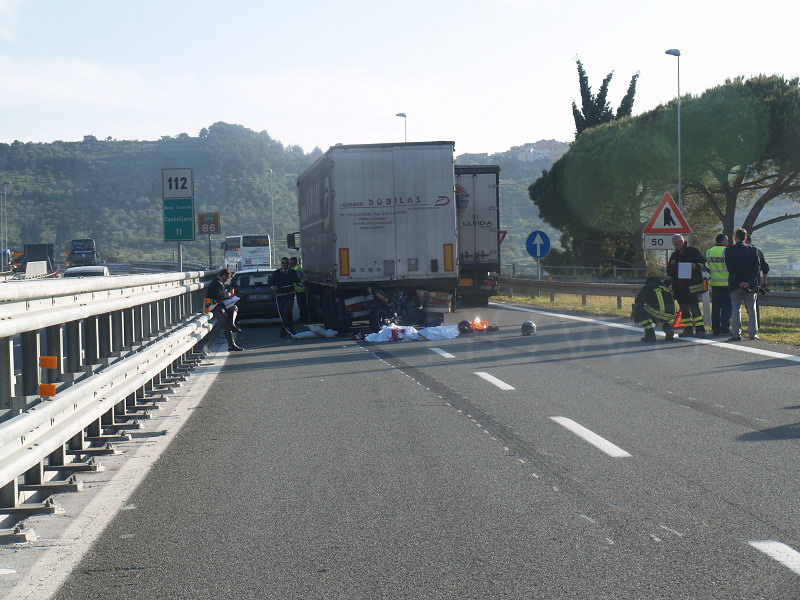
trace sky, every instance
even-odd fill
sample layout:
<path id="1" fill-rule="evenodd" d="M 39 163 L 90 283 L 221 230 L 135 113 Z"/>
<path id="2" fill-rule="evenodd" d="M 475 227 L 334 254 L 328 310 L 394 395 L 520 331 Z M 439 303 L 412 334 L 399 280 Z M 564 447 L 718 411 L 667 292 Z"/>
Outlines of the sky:
<path id="1" fill-rule="evenodd" d="M 582 60 L 595 93 L 607 72 L 614 72 L 608 99 L 616 109 L 634 73 L 639 73 L 634 115 L 675 99 L 678 85 L 678 60 L 663 51 L 679 48 L 681 94 L 697 94 L 734 76 L 776 72 L 792 78 L 800 74 L 796 32 L 800 22 L 800 2 L 786 0 L 740 1 L 464 0 L 405 0 L 401 2 L 341 0 L 127 0 L 0 0 L 0 142 L 76 141 L 88 134 L 101 138 L 149 140 L 185 132 L 192 136 L 217 121 L 239 124 L 308 151 L 333 145 L 403 141 L 405 123 L 409 141 L 453 140 L 457 152 L 496 152 L 539 139 L 573 140 L 575 132 L 570 103 L 579 96 L 575 58 Z"/>

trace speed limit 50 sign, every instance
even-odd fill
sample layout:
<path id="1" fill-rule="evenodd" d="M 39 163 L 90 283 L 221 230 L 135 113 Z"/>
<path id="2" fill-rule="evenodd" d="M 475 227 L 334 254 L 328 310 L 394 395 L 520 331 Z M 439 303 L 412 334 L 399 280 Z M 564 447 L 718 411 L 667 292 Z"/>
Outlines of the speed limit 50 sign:
<path id="1" fill-rule="evenodd" d="M 209 235 L 217 234 L 221 233 L 220 220 L 220 213 L 216 212 L 202 212 L 197 214 L 198 220 L 198 228 L 197 230 L 198 234 Z"/>

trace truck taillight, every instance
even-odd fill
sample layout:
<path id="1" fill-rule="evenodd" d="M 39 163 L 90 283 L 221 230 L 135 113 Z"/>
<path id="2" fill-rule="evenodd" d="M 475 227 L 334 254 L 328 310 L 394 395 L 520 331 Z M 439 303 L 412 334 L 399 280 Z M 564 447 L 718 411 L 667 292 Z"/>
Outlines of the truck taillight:
<path id="1" fill-rule="evenodd" d="M 339 248 L 339 276 L 350 276 L 350 271 L 349 248 Z"/>
<path id="2" fill-rule="evenodd" d="M 444 272 L 450 272 L 454 271 L 454 244 L 443 244 L 444 256 Z"/>

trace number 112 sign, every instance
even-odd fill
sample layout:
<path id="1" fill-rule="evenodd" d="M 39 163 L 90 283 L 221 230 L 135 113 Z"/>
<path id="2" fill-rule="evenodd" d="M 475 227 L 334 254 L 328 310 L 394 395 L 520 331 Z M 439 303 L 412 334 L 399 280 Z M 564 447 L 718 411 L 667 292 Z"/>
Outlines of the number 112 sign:
<path id="1" fill-rule="evenodd" d="M 162 174 L 163 198 L 194 198 L 193 169 L 189 168 L 175 168 L 173 169 L 162 169 Z"/>

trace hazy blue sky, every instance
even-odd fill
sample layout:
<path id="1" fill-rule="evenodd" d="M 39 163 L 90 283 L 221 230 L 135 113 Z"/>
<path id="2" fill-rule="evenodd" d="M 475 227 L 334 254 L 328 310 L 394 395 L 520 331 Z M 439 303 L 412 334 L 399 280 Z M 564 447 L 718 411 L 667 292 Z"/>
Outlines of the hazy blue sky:
<path id="1" fill-rule="evenodd" d="M 403 140 L 403 120 L 394 114 L 408 114 L 408 140 L 455 140 L 457 153 L 503 150 L 513 145 L 545 138 L 571 141 L 575 132 L 569 103 L 578 93 L 574 56 L 582 58 L 595 92 L 605 74 L 614 69 L 610 98 L 616 108 L 633 73 L 641 72 L 634 112 L 642 112 L 672 99 L 676 93 L 676 59 L 663 53 L 668 47 L 681 49 L 681 90 L 696 94 L 733 76 L 775 72 L 796 77 L 800 71 L 796 36 L 800 20 L 800 3 L 793 1 L 668 1 L 407 0 L 400 2 L 340 0 L 227 0 L 0 0 L 0 142 L 78 140 L 85 134 L 122 139 L 150 139 L 186 132 L 195 137 L 200 129 L 217 121 L 241 124 L 308 151 L 318 146 Z"/>

